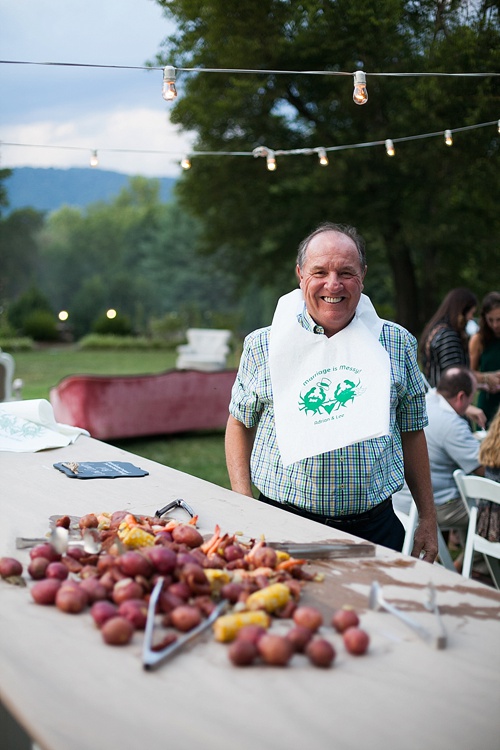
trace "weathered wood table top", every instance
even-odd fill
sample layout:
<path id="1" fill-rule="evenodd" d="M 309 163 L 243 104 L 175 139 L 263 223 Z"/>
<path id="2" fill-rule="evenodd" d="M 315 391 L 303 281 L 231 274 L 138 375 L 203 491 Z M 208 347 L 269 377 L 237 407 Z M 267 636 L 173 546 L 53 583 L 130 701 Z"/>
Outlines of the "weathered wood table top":
<path id="1" fill-rule="evenodd" d="M 325 581 L 305 586 L 304 600 L 321 608 L 327 618 L 344 603 L 355 606 L 371 639 L 368 654 L 359 658 L 346 653 L 340 636 L 330 628 L 323 630 L 336 647 L 337 656 L 332 669 L 317 669 L 299 654 L 284 669 L 259 665 L 239 669 L 230 665 L 225 647 L 206 634 L 176 657 L 151 673 L 142 669 L 142 634 L 136 633 L 129 647 L 106 647 L 88 612 L 67 616 L 55 608 L 35 605 L 27 589 L 0 582 L 0 699 L 43 750 L 138 750 L 183 749 L 246 750 L 347 750 L 498 749 L 500 733 L 500 592 L 447 570 L 377 547 L 375 557 L 311 563 L 325 574 Z M 77 515 L 123 509 L 150 514 L 177 498 L 184 498 L 198 513 L 198 529 L 207 536 L 218 523 L 224 531 L 277 541 L 357 540 L 346 535 L 89 438 L 81 437 L 70 447 L 31 454 L 0 453 L 0 556 L 14 556 L 27 564 L 28 550 L 15 550 L 15 536 L 45 536 L 50 515 Z M 391 614 L 368 609 L 368 592 L 373 579 L 381 584 L 385 597 L 430 629 L 435 628 L 435 617 L 423 608 L 425 587 L 432 581 L 448 638 L 447 649 L 434 650 Z M 128 460 L 150 472 L 143 478 L 70 480 L 52 466 L 58 461 Z M 183 510 L 175 511 L 174 517 L 183 518 Z"/>

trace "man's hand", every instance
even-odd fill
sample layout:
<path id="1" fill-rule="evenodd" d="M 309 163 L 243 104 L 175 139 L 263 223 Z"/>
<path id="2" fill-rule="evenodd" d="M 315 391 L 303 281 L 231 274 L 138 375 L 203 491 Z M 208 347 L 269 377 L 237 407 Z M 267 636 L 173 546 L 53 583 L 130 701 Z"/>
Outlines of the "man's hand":
<path id="1" fill-rule="evenodd" d="M 483 410 L 471 404 L 466 409 L 465 416 L 476 423 L 481 429 L 485 429 L 486 425 L 486 416 Z"/>
<path id="2" fill-rule="evenodd" d="M 419 522 L 415 532 L 413 548 L 411 554 L 414 557 L 419 558 L 423 552 L 422 560 L 433 563 L 438 555 L 437 527 L 436 520 L 434 519 L 427 522 L 425 520 Z"/>

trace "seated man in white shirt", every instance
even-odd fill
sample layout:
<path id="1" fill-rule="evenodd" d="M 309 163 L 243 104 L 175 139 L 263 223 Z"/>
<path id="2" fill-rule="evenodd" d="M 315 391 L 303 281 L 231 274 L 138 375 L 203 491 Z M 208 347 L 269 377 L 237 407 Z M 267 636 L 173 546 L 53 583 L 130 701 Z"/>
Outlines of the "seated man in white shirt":
<path id="1" fill-rule="evenodd" d="M 476 474 L 484 477 L 484 468 L 479 461 L 479 441 L 474 437 L 464 416 L 473 399 L 477 386 L 474 374 L 466 366 L 453 366 L 443 372 L 436 388 L 429 391 L 426 395 L 426 405 L 429 423 L 425 430 L 429 454 L 432 484 L 437 514 L 438 525 L 447 528 L 458 528 L 463 544 L 468 523 L 468 514 L 459 495 L 452 473 L 457 469 L 461 469 L 467 474 Z M 406 485 L 401 491 L 393 495 L 393 504 L 395 509 L 408 514 L 411 503 L 411 495 Z"/>

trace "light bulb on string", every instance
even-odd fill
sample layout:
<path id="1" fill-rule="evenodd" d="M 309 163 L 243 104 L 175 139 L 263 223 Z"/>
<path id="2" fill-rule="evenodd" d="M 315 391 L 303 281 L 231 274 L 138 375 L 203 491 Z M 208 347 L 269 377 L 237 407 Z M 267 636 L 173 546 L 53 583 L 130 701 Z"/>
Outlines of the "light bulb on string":
<path id="1" fill-rule="evenodd" d="M 164 69 L 162 91 L 162 95 L 165 101 L 171 101 L 177 97 L 177 92 L 175 83 L 176 77 L 175 67 L 168 65 Z"/>
<path id="2" fill-rule="evenodd" d="M 181 161 L 181 163 L 180 164 L 183 170 L 187 170 L 191 168 L 191 162 L 189 158 L 188 157 L 184 157 Z"/>
<path id="3" fill-rule="evenodd" d="M 276 159 L 275 157 L 275 153 L 273 150 L 269 149 L 267 152 L 266 159 L 267 167 L 268 171 L 275 171 L 277 167 Z"/>
<path id="4" fill-rule="evenodd" d="M 327 166 L 329 163 L 328 157 L 325 149 L 320 147 L 317 151 L 320 165 L 325 166 Z"/>
<path id="5" fill-rule="evenodd" d="M 453 139 L 451 130 L 447 129 L 444 134 L 445 143 L 448 147 L 453 145 Z"/>
<path id="6" fill-rule="evenodd" d="M 390 139 L 386 139 L 385 141 L 385 145 L 386 151 L 388 156 L 392 156 L 391 157 L 395 155 L 395 149 L 393 141 Z"/>
<path id="7" fill-rule="evenodd" d="M 355 104 L 361 105 L 365 104 L 368 100 L 368 96 L 366 84 L 366 76 L 364 72 L 359 70 L 354 73 L 354 83 L 353 100 Z"/>
<path id="8" fill-rule="evenodd" d="M 500 134 L 500 120 L 499 118 L 497 125 L 497 129 Z"/>
<path id="9" fill-rule="evenodd" d="M 93 168 L 97 167 L 99 163 L 98 159 L 97 150 L 93 150 L 91 153 L 90 162 L 90 166 Z"/>

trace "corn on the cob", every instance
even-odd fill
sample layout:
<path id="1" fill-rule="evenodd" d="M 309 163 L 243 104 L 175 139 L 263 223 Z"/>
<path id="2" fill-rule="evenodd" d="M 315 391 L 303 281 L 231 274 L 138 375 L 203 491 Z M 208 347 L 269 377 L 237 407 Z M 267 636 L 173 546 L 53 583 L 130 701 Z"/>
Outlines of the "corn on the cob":
<path id="1" fill-rule="evenodd" d="M 205 568 L 204 573 L 210 584 L 211 591 L 216 593 L 220 591 L 223 586 L 231 581 L 231 575 L 228 571 L 220 569 L 209 568 Z"/>
<path id="2" fill-rule="evenodd" d="M 131 527 L 125 524 L 121 524 L 118 531 L 118 536 L 124 545 L 133 549 L 141 547 L 153 546 L 155 542 L 155 539 L 154 535 L 137 526 Z"/>
<path id="3" fill-rule="evenodd" d="M 290 554 L 282 550 L 275 550 L 276 552 L 277 559 L 277 563 L 283 562 L 289 560 L 290 558 Z"/>
<path id="4" fill-rule="evenodd" d="M 213 632 L 216 641 L 223 642 L 232 641 L 236 636 L 239 630 L 244 626 L 249 624 L 253 624 L 268 628 L 270 623 L 270 618 L 266 613 L 260 610 L 249 612 L 242 612 L 234 614 L 224 615 L 218 618 L 213 625 Z"/>
<path id="5" fill-rule="evenodd" d="M 285 606 L 289 600 L 291 595 L 290 590 L 287 586 L 281 583 L 275 583 L 251 594 L 246 600 L 245 605 L 249 610 L 264 610 L 271 613 Z"/>

